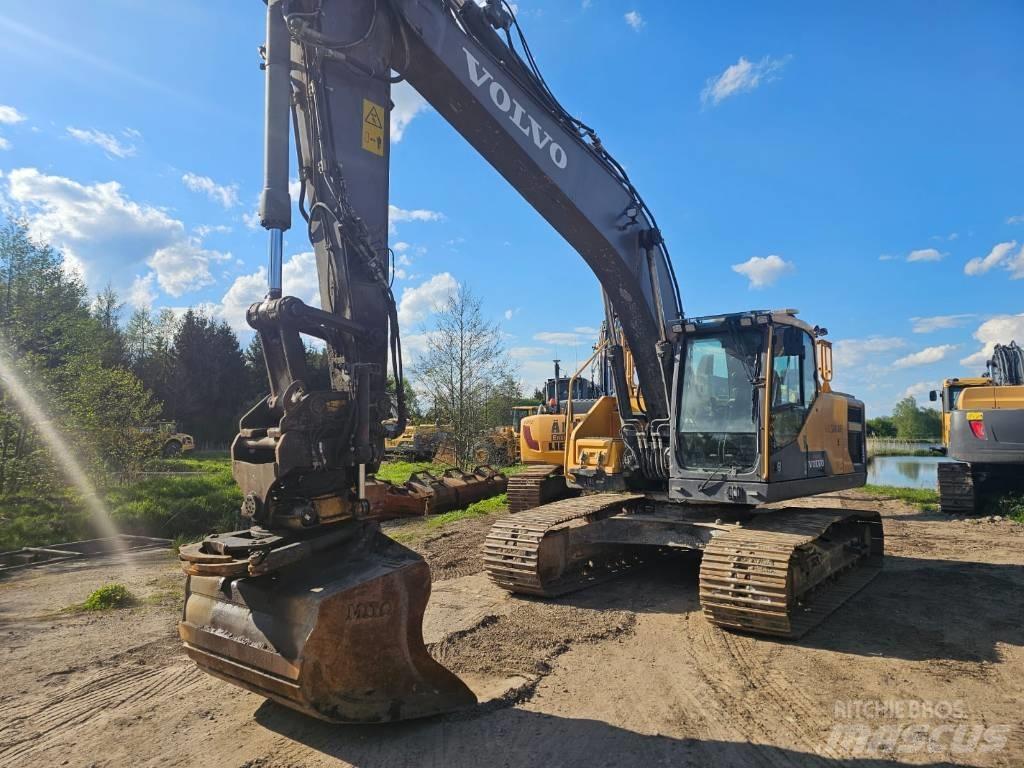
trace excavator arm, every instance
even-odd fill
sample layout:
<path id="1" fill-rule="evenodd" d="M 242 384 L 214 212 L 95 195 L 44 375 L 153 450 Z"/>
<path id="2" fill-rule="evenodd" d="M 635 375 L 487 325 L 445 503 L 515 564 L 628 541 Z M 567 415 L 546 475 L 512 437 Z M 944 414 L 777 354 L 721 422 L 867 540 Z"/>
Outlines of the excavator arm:
<path id="1" fill-rule="evenodd" d="M 341 723 L 401 719 L 464 706 L 474 698 L 465 686 L 426 654 L 420 627 L 429 589 L 429 572 L 421 558 L 382 535 L 370 515 L 364 480 L 382 461 L 386 419 L 396 411 L 395 433 L 404 427 L 401 341 L 389 275 L 388 222 L 391 85 L 403 77 L 577 250 L 597 277 L 614 315 L 608 353 L 623 422 L 632 435 L 669 418 L 673 339 L 683 330 L 679 292 L 662 236 L 649 208 L 593 130 L 564 110 L 545 83 L 507 3 L 491 0 L 483 7 L 460 0 L 267 0 L 265 154 L 260 220 L 269 233 L 269 282 L 267 298 L 249 307 L 248 320 L 262 340 L 271 393 L 244 416 L 232 447 L 233 473 L 243 492 L 248 530 L 213 536 L 180 552 L 190 583 L 180 631 L 188 653 L 207 671 L 298 709 Z M 297 149 L 300 210 L 317 258 L 321 309 L 281 292 L 283 232 L 291 226 L 290 135 Z M 316 391 L 307 385 L 303 336 L 319 337 L 327 347 L 332 388 Z M 629 346 L 645 412 L 636 414 L 631 406 L 623 346 Z M 387 393 L 388 375 L 395 379 L 395 403 Z M 445 184 L 444 168 L 434 174 Z"/>

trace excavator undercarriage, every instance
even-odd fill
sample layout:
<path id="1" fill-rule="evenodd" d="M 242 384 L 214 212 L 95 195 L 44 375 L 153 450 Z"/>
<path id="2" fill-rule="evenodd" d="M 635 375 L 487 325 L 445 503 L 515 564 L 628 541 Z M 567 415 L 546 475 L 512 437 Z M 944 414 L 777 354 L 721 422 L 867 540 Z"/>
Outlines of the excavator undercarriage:
<path id="1" fill-rule="evenodd" d="M 883 556 L 883 532 L 878 513 L 830 509 L 796 508 L 756 512 L 717 507 L 682 507 L 658 502 L 638 494 L 597 493 L 553 503 L 497 521 L 488 534 L 483 550 L 485 566 L 492 581 L 510 592 L 550 597 L 583 589 L 643 563 L 652 548 L 702 552 L 699 591 L 702 608 L 709 621 L 724 628 L 790 638 L 799 638 L 877 575 Z"/>

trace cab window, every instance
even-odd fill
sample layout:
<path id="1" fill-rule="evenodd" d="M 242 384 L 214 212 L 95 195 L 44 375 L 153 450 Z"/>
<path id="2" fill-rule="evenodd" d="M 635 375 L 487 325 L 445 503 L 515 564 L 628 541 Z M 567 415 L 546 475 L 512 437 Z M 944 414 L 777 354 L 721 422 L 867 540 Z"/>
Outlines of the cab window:
<path id="1" fill-rule="evenodd" d="M 771 413 L 771 433 L 774 446 L 781 447 L 793 441 L 797 436 L 817 393 L 814 341 L 810 335 L 796 327 L 779 326 L 774 334 L 773 355 Z"/>

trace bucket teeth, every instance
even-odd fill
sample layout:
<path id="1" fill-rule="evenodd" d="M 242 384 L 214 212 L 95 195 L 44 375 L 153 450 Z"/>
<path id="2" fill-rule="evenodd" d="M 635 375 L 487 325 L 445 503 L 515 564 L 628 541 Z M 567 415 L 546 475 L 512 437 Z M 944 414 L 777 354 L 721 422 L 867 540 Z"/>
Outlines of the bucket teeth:
<path id="1" fill-rule="evenodd" d="M 296 564 L 267 576 L 246 577 L 189 576 L 180 633 L 188 654 L 205 671 L 289 707 L 328 721 L 343 723 L 372 723 L 418 718 L 473 706 L 477 699 L 467 686 L 428 654 L 422 638 L 422 621 L 430 590 L 430 570 L 420 556 L 384 536 L 370 523 L 361 534 L 333 547 L 320 550 Z"/>

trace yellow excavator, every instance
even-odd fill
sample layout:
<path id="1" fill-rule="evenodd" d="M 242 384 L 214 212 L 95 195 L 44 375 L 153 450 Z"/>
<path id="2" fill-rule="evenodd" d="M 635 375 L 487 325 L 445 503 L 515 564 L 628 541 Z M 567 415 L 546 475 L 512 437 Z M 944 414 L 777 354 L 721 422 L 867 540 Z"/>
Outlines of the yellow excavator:
<path id="1" fill-rule="evenodd" d="M 638 549 L 668 547 L 701 552 L 700 598 L 706 617 L 721 628 L 797 638 L 870 580 L 882 564 L 882 526 L 877 513 L 823 507 L 765 508 L 764 504 L 862 485 L 866 476 L 863 403 L 830 389 L 831 357 L 824 329 L 805 323 L 791 310 L 755 310 L 704 317 L 686 317 L 665 241 L 649 206 L 594 130 L 562 108 L 542 76 L 509 5 L 494 0 L 267 0 L 264 181 L 259 218 L 269 233 L 269 292 L 246 313 L 263 346 L 271 392 L 243 418 L 230 452 L 248 527 L 180 548 L 187 591 L 179 630 L 186 652 L 204 671 L 310 715 L 338 723 L 390 722 L 473 706 L 475 693 L 425 651 L 421 624 L 430 589 L 430 571 L 421 556 L 383 535 L 367 497 L 366 482 L 382 461 L 385 441 L 405 428 L 401 339 L 388 268 L 389 117 L 391 85 L 403 78 L 559 232 L 591 269 L 607 296 L 608 336 L 602 347 L 615 384 L 578 422 L 570 406 L 563 460 L 570 483 L 588 493 L 500 519 L 487 536 L 485 559 L 491 578 L 512 592 L 546 596 L 588 586 L 631 565 Z M 281 292 L 282 233 L 291 225 L 289 138 L 293 128 L 298 157 L 299 205 L 315 254 L 321 289 L 319 309 Z M 319 338 L 326 344 L 331 380 L 327 390 L 309 386 L 302 336 Z M 396 382 L 397 422 L 384 427 L 391 414 L 388 375 Z M 486 212 L 500 226 L 500 210 Z"/>
<path id="2" fill-rule="evenodd" d="M 986 376 L 945 379 L 941 391 L 930 391 L 930 400 L 941 401 L 943 419 L 942 434 L 944 451 L 953 461 L 940 463 L 937 469 L 941 511 L 951 514 L 974 514 L 985 510 L 992 501 L 1006 494 L 1024 492 L 1024 350 L 1012 340 L 1008 345 L 997 344 L 987 364 Z"/>
<path id="3" fill-rule="evenodd" d="M 554 361 L 554 377 L 546 381 L 542 390 L 543 402 L 519 418 L 516 434 L 518 462 L 528 465 L 526 469 L 510 477 L 507 488 L 508 508 L 513 514 L 559 499 L 579 494 L 567 485 L 563 463 L 567 430 L 567 409 L 574 408 L 573 425 L 578 424 L 588 410 L 604 392 L 608 377 L 603 355 L 600 370 L 605 383 L 575 376 L 571 378 L 561 376 L 559 359 Z"/>

